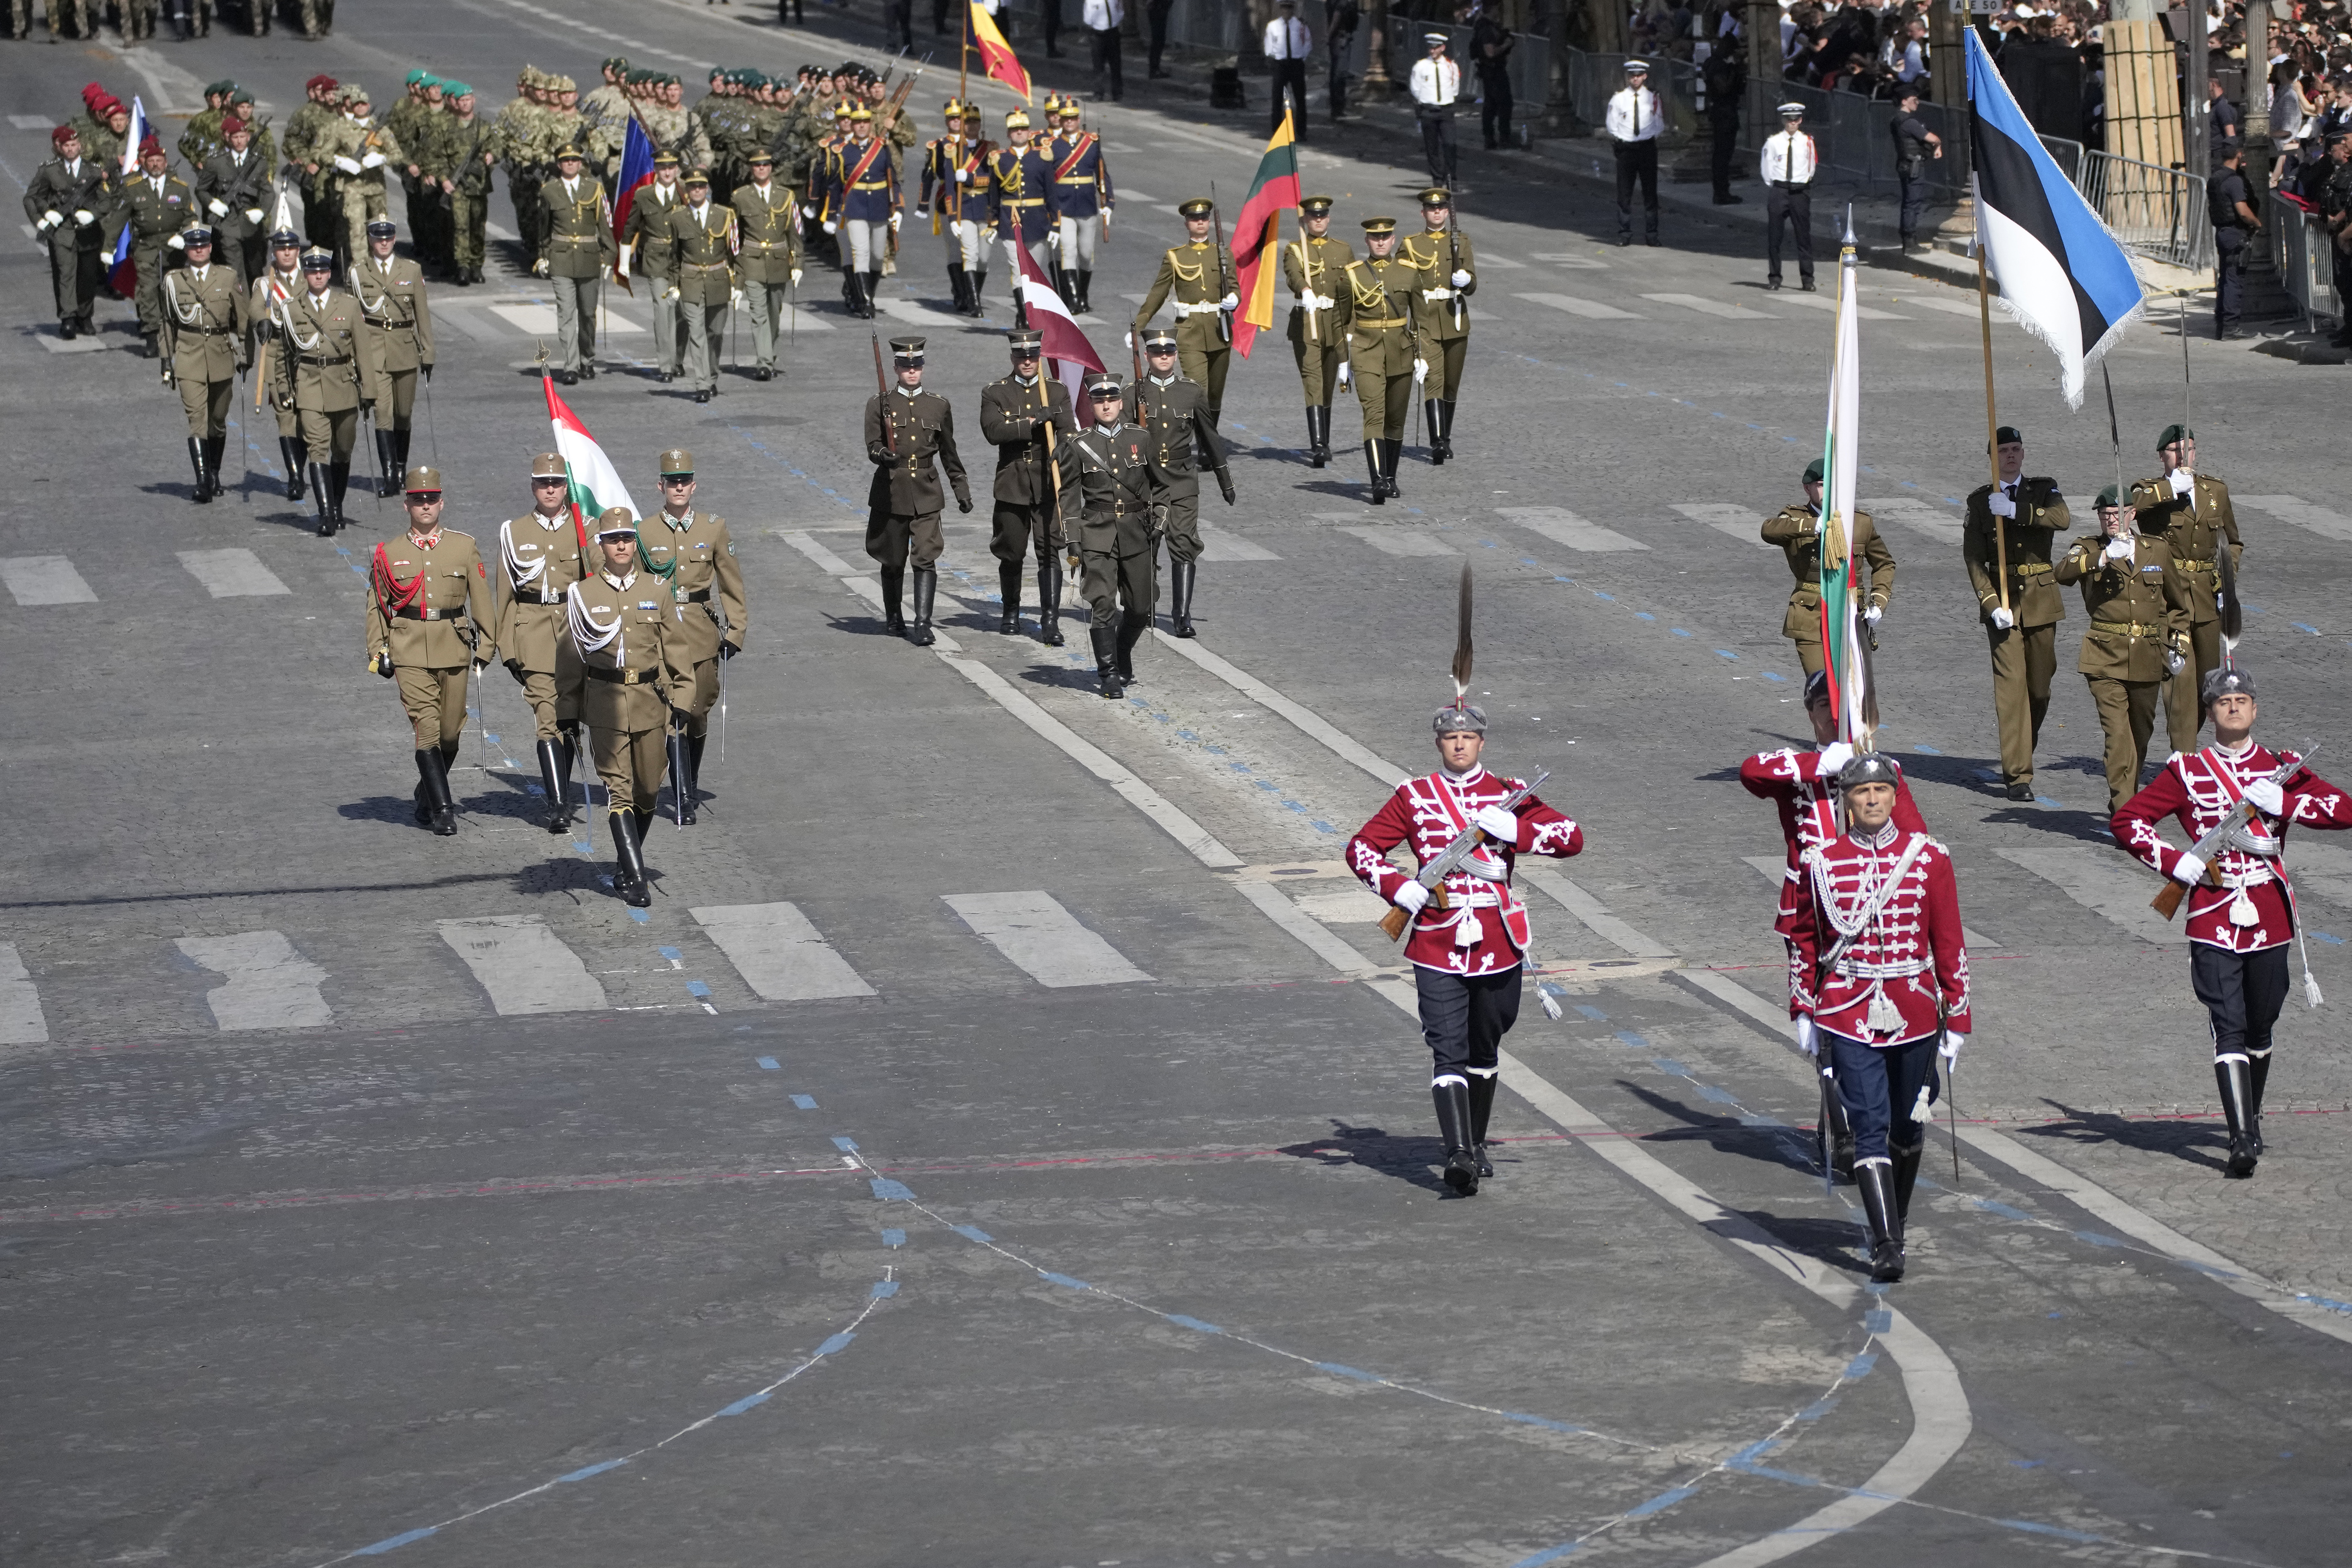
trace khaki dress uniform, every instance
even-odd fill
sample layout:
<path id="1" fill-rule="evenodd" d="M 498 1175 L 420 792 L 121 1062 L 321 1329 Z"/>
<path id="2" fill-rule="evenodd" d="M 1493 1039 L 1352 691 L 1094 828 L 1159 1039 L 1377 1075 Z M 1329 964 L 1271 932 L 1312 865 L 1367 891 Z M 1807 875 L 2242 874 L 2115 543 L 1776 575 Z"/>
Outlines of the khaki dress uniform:
<path id="1" fill-rule="evenodd" d="M 1759 532 L 1763 542 L 1782 548 L 1795 584 L 1784 616 L 1782 635 L 1793 640 L 1803 672 L 1809 677 L 1823 668 L 1819 592 L 1820 546 L 1817 514 L 1810 506 L 1791 505 L 1765 521 Z M 1850 553 L 1867 568 L 1866 607 L 1885 608 L 1890 600 L 1897 563 L 1868 512 L 1855 511 L 1848 530 Z M 1864 574 L 1856 572 L 1857 586 Z"/>
<path id="2" fill-rule="evenodd" d="M 1074 437 L 1065 451 L 1064 491 L 1081 508 L 1076 533 L 1081 559 L 1081 593 L 1091 607 L 1089 635 L 1103 697 L 1120 697 L 1132 678 L 1132 648 L 1151 622 L 1155 602 L 1156 526 L 1151 494 L 1150 435 L 1141 426 L 1124 423 L 1115 428 L 1096 425 Z"/>
<path id="3" fill-rule="evenodd" d="M 675 638 L 677 665 L 684 676 L 681 708 L 687 716 L 688 779 L 672 783 L 681 790 L 685 824 L 695 821 L 696 785 L 711 713 L 719 699 L 720 661 L 742 650 L 748 635 L 748 603 L 740 567 L 727 522 L 716 514 L 690 510 L 681 518 L 664 510 L 638 523 L 642 568 L 667 580 L 682 608 L 683 621 Z M 662 454 L 663 473 L 692 473 L 691 454 L 675 449 Z"/>
<path id="4" fill-rule="evenodd" d="M 1423 356 L 1428 367 L 1423 391 L 1433 463 L 1450 459 L 1452 422 L 1463 375 L 1470 328 L 1467 299 L 1476 289 L 1476 265 L 1472 241 L 1456 225 L 1452 230 L 1430 230 L 1401 241 L 1400 249 L 1421 274 L 1416 301 Z M 1457 286 L 1451 279 L 1457 271 L 1470 273 L 1469 282 Z"/>
<path id="5" fill-rule="evenodd" d="M 396 256 L 380 260 L 371 255 L 349 268 L 348 277 L 362 309 L 381 375 L 374 410 L 375 433 L 385 494 L 396 493 L 408 462 L 414 406 L 420 373 L 428 378 L 436 360 L 427 286 L 416 262 Z"/>
<path id="6" fill-rule="evenodd" d="M 778 342 L 784 327 L 792 275 L 802 267 L 794 191 L 780 180 L 772 180 L 764 187 L 748 184 L 734 190 L 731 205 L 736 214 L 738 242 L 738 282 L 744 294 L 755 351 L 758 380 L 769 380 L 775 369 Z"/>
<path id="7" fill-rule="evenodd" d="M 931 642 L 930 623 L 937 575 L 935 563 L 945 548 L 940 519 L 944 498 L 939 473 L 943 470 L 961 510 L 968 512 L 971 505 L 966 472 L 955 445 L 950 404 L 934 393 L 894 388 L 887 397 L 868 398 L 862 416 L 866 446 L 876 470 L 870 488 L 866 552 L 879 564 L 887 629 L 926 647 Z M 915 628 L 909 633 L 899 607 L 903 575 L 910 561 L 914 573 Z M 892 342 L 894 353 L 905 353 L 905 344 L 921 341 L 900 339 Z"/>
<path id="8" fill-rule="evenodd" d="M 1041 637 L 1049 647 L 1063 645 L 1057 626 L 1063 572 L 1058 559 L 1064 544 L 1056 473 L 1048 467 L 1046 428 L 1056 453 L 1077 431 L 1067 387 L 1043 374 L 1026 383 L 1010 374 L 982 387 L 978 418 L 982 437 L 996 447 L 990 549 L 998 563 L 1002 605 L 1000 632 L 1009 635 L 1018 632 L 1024 564 L 1034 547 L 1036 563 Z"/>
<path id="9" fill-rule="evenodd" d="M 471 535 L 443 527 L 423 540 L 405 531 L 378 547 L 371 571 L 365 632 L 371 669 L 394 680 L 412 729 L 419 776 L 417 820 L 434 820 L 436 832 L 455 832 L 447 771 L 459 751 L 467 718 L 467 676 L 472 663 L 496 657 L 487 572 Z M 436 489 L 440 480 L 431 468 L 421 468 L 409 477 L 412 487 L 427 480 Z"/>
<path id="10" fill-rule="evenodd" d="M 706 402 L 716 393 L 718 348 L 734 289 L 735 214 L 731 208 L 704 200 L 698 206 L 691 198 L 670 216 L 676 268 L 671 286 L 687 335 L 684 356 L 698 402 Z"/>
<path id="11" fill-rule="evenodd" d="M 1180 367 L 1185 375 L 1204 390 L 1212 423 L 1220 422 L 1223 395 L 1231 358 L 1232 332 L 1226 300 L 1232 298 L 1237 274 L 1229 248 L 1213 240 L 1175 246 L 1165 251 L 1158 272 L 1133 321 L 1132 331 L 1139 337 L 1163 302 L 1173 300 Z"/>
<path id="12" fill-rule="evenodd" d="M 256 399 L 257 412 L 264 401 L 268 402 L 277 423 L 280 457 L 286 474 L 285 500 L 299 500 L 302 493 L 305 454 L 297 412 L 291 405 L 266 395 L 275 384 L 279 362 L 287 352 L 273 315 L 276 307 L 305 290 L 304 279 L 299 269 L 282 273 L 270 267 L 253 279 L 248 291 L 248 322 L 254 342 L 252 353 L 265 355 Z"/>
<path id="13" fill-rule="evenodd" d="M 131 258 L 135 267 L 134 300 L 142 335 L 148 340 L 149 356 L 153 358 L 162 330 L 161 279 L 166 268 L 179 265 L 183 231 L 194 220 L 198 209 L 192 189 L 178 177 L 168 174 L 155 178 L 142 173 L 131 175 L 120 190 L 118 212 L 131 229 Z"/>
<path id="14" fill-rule="evenodd" d="M 2171 681 L 2166 702 L 2169 737 L 2173 751 L 2193 753 L 2204 716 L 2199 692 L 2204 676 L 2219 665 L 2221 657 L 2218 599 L 2220 582 L 2219 551 L 2228 548 L 2233 568 L 2242 565 L 2242 547 L 2227 484 L 2198 473 L 2188 494 L 2176 494 L 2166 477 L 2134 483 L 2129 500 L 2143 532 L 2163 537 L 2190 595 L 2191 662 Z"/>
<path id="15" fill-rule="evenodd" d="M 1346 339 L 1335 309 L 1341 276 L 1355 258 L 1348 246 L 1335 239 L 1301 237 L 1281 251 L 1285 282 L 1298 302 L 1291 310 L 1286 331 L 1300 376 L 1310 437 L 1310 458 L 1313 467 L 1323 468 L 1330 458 L 1330 413 L 1339 368 L 1346 357 Z M 1308 198 L 1328 213 L 1328 198 Z"/>
<path id="16" fill-rule="evenodd" d="M 566 831 L 572 820 L 567 794 L 576 757 L 583 676 L 576 650 L 566 630 L 566 596 L 571 585 L 590 574 L 590 551 L 568 509 L 551 518 L 536 511 L 502 521 L 499 530 L 500 571 L 493 574 L 496 642 L 534 716 L 536 752 L 550 814 L 547 823 L 550 832 Z M 565 475 L 563 458 L 551 452 L 533 458 L 532 477 Z"/>
<path id="17" fill-rule="evenodd" d="M 590 731 L 593 759 L 611 805 L 609 820 L 619 855 L 614 885 L 628 902 L 641 908 L 647 899 L 641 846 L 653 817 L 667 761 L 667 733 L 671 713 L 684 700 L 691 677 L 678 663 L 677 641 L 684 624 L 684 611 L 667 584 L 639 566 L 624 577 L 602 570 L 571 585 L 567 599 L 568 627 L 586 676 L 581 713 Z M 627 513 L 621 511 L 618 524 L 627 528 Z"/>
<path id="18" fill-rule="evenodd" d="M 2055 668 L 2055 624 L 2064 617 L 2063 595 L 2053 578 L 2054 537 L 2071 528 L 2071 514 L 2053 479 L 2022 476 L 2011 486 L 2015 516 L 2002 521 L 2008 574 L 2007 597 L 2015 626 L 2006 631 L 1992 626 L 1992 612 L 2001 604 L 2002 587 L 1996 568 L 1995 521 L 1987 506 L 1991 486 L 1979 486 L 1968 498 L 1962 543 L 1964 563 L 1976 593 L 1990 647 L 2003 781 L 2012 790 L 2032 784 L 2039 732 L 2050 703 L 2050 689 Z"/>
<path id="19" fill-rule="evenodd" d="M 657 179 L 637 192 L 621 242 L 624 254 L 634 253 L 632 274 L 649 280 L 657 376 L 666 384 L 683 374 L 680 314 L 675 293 L 676 249 L 670 219 L 683 204 L 683 190 L 675 181 L 666 185 L 658 179 L 658 167 L 675 166 L 674 155 L 656 154 Z"/>
<path id="20" fill-rule="evenodd" d="M 315 297 L 305 289 L 272 308 L 282 352 L 272 362 L 281 405 L 294 408 L 305 446 L 314 495 L 320 508 L 319 532 L 329 538 L 343 521 L 342 508 L 362 402 L 379 403 L 383 399 L 380 374 L 361 308 L 353 297 L 333 288 Z"/>
<path id="21" fill-rule="evenodd" d="M 200 270 L 191 265 L 166 275 L 161 287 L 166 379 L 178 390 L 189 424 L 189 446 L 196 479 L 195 500 L 204 504 L 221 492 L 220 468 L 236 377 L 247 364 L 249 324 L 246 297 L 233 268 L 215 259 Z"/>
<path id="22" fill-rule="evenodd" d="M 1180 374 L 1164 382 L 1149 374 L 1134 386 L 1129 420 L 1144 431 L 1151 496 L 1158 511 L 1157 527 L 1166 539 L 1171 574 L 1171 631 L 1181 638 L 1193 636 L 1191 613 L 1201 552 L 1199 468 L 1205 466 L 1215 474 L 1223 500 L 1230 506 L 1234 501 L 1234 489 L 1223 443 L 1207 412 L 1201 388 Z"/>
<path id="23" fill-rule="evenodd" d="M 2090 626 L 2081 643 L 2077 669 L 2086 679 L 2105 735 L 2105 766 L 2111 816 L 2135 795 L 2154 724 L 2159 685 L 2168 676 L 2170 657 L 2187 657 L 2191 595 L 2166 544 L 2158 538 L 2140 533 L 2128 539 L 2132 552 L 2118 559 L 2105 555 L 2109 541 L 2100 537 L 2083 538 L 2055 565 L 2053 574 L 2058 584 L 2079 584 Z"/>
<path id="24" fill-rule="evenodd" d="M 64 336 L 90 331 L 93 302 L 104 272 L 106 217 L 116 205 L 108 167 L 86 153 L 70 167 L 59 157 L 40 164 L 27 186 L 23 204 L 26 217 L 45 241 L 50 258 L 55 309 Z"/>
<path id="25" fill-rule="evenodd" d="M 601 279 L 616 260 L 618 251 L 612 233 L 611 209 L 601 183 L 584 170 L 573 179 L 551 178 L 541 186 L 540 200 L 548 219 L 537 269 L 548 279 L 554 295 L 563 374 L 593 377 L 597 301 Z"/>
<path id="26" fill-rule="evenodd" d="M 1412 364 L 1421 353 L 1414 304 L 1420 273 L 1400 255 L 1353 261 L 1341 271 L 1335 315 L 1346 333 L 1349 377 L 1352 381 L 1361 413 L 1361 433 L 1372 482 L 1372 504 L 1400 493 L 1395 479 L 1413 383 Z"/>

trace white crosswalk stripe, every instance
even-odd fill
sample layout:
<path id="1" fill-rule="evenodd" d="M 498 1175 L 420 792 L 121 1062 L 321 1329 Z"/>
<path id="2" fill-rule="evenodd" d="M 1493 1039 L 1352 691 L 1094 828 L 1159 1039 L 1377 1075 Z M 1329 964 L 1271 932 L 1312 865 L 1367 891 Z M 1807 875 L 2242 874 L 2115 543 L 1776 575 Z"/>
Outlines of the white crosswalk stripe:
<path id="1" fill-rule="evenodd" d="M 97 602 L 97 597 L 66 556 L 28 556 L 0 559 L 0 582 L 4 582 L 19 605 L 29 606 Z"/>
<path id="2" fill-rule="evenodd" d="M 1696 311 L 1727 320 L 1773 320 L 1769 313 L 1749 310 L 1738 305 L 1697 295 L 1683 293 L 1646 293 L 1641 297 L 1656 302 L 1674 304 Z"/>
<path id="3" fill-rule="evenodd" d="M 1258 544 L 1202 521 L 1197 526 L 1204 545 L 1200 560 L 1210 563 L 1274 561 L 1281 559 L 1276 553 Z"/>
<path id="4" fill-rule="evenodd" d="M 1453 556 L 1460 553 L 1427 531 L 1407 526 L 1341 526 L 1338 531 L 1360 539 L 1385 554 L 1401 557 Z"/>
<path id="5" fill-rule="evenodd" d="M 14 944 L 0 942 L 0 1046 L 46 1043 L 50 1038 L 37 991 Z"/>
<path id="6" fill-rule="evenodd" d="M 2256 510 L 2327 538 L 2352 542 L 2352 518 L 2292 495 L 2233 496 L 2234 507 Z"/>
<path id="7" fill-rule="evenodd" d="M 763 904 L 698 907 L 689 912 L 756 994 L 768 1001 L 788 1001 L 873 995 L 877 994 L 830 945 L 796 906 L 787 901 Z"/>
<path id="8" fill-rule="evenodd" d="M 1764 517 L 1746 506 L 1729 503 L 1673 503 L 1672 510 L 1760 548 L 1770 550 L 1778 548 L 1760 539 L 1760 530 Z"/>
<path id="9" fill-rule="evenodd" d="M 900 321 L 943 330 L 961 330 L 966 323 L 966 319 L 931 309 L 906 299 L 877 297 L 874 307 L 880 313 Z"/>
<path id="10" fill-rule="evenodd" d="M 1776 303 L 1794 305 L 1802 308 L 1819 310 L 1834 315 L 1840 308 L 1836 296 L 1830 294 L 1809 294 L 1785 291 Z M 1905 321 L 1912 318 L 1857 303 L 1856 311 L 1858 319 L 1882 321 Z"/>
<path id="11" fill-rule="evenodd" d="M 225 983 L 208 992 L 206 1001 L 222 1031 L 323 1026 L 333 1022 L 333 1016 L 318 991 L 328 972 L 300 956 L 284 934 L 273 930 L 219 936 L 179 938 L 176 946 L 195 963 L 222 974 Z"/>
<path id="12" fill-rule="evenodd" d="M 1638 314 L 1599 301 L 1559 293 L 1533 292 L 1517 294 L 1517 298 L 1560 310 L 1584 319 L 1601 320 L 1642 320 Z"/>
<path id="13" fill-rule="evenodd" d="M 215 598 L 288 595 L 291 590 L 265 565 L 252 551 L 242 549 L 219 550 L 178 552 L 178 557 L 184 565 Z"/>
<path id="14" fill-rule="evenodd" d="M 2113 850 L 2089 847 L 2063 848 L 1999 849 L 2001 858 L 2045 879 L 2079 904 L 2099 913 L 2126 931 L 2150 942 L 2164 945 L 2186 944 L 2189 940 L 2180 921 L 2168 922 L 2148 906 L 2161 884 L 2154 877 Z"/>
<path id="15" fill-rule="evenodd" d="M 1980 308 L 1975 300 L 1933 293 L 1895 295 L 1895 301 L 1908 307 L 1926 308 L 1944 313 L 1975 319 L 1979 317 Z"/>
<path id="16" fill-rule="evenodd" d="M 596 1011 L 607 1007 L 605 993 L 579 958 L 537 916 L 509 915 L 440 921 L 437 924 L 440 936 L 467 964 L 501 1016 L 568 1011 Z"/>
<path id="17" fill-rule="evenodd" d="M 944 896 L 944 901 L 982 938 L 1045 986 L 1058 988 L 1147 982 L 1152 977 L 1133 965 L 1104 939 L 1083 925 L 1044 890 Z"/>
<path id="18" fill-rule="evenodd" d="M 1860 509 L 1872 514 L 1874 522 L 1891 521 L 1898 525 L 1927 533 L 1944 543 L 1957 547 L 1963 542 L 1964 523 L 1961 517 L 1916 495 L 1856 499 Z"/>
<path id="19" fill-rule="evenodd" d="M 1591 522 L 1563 508 L 1496 508 L 1497 514 L 1570 549 L 1585 552 L 1601 552 L 1648 551 L 1649 545 Z"/>
<path id="20" fill-rule="evenodd" d="M 535 303 L 493 305 L 489 308 L 492 313 L 512 323 L 529 335 L 553 338 L 558 331 L 558 317 L 553 306 Z M 614 334 L 646 333 L 649 330 L 608 309 L 604 313 L 605 330 Z"/>

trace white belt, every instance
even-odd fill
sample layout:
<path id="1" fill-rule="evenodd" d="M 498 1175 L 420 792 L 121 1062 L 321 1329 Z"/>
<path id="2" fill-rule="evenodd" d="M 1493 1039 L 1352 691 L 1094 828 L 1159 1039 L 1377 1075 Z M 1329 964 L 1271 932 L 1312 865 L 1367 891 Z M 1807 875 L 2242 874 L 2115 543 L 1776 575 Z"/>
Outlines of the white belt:
<path id="1" fill-rule="evenodd" d="M 2273 871 L 2268 867 L 2260 867 L 2251 871 L 2241 873 L 2214 873 L 2221 888 L 2238 889 L 2269 883 L 2274 879 Z"/>
<path id="2" fill-rule="evenodd" d="M 1443 300 L 1454 298 L 1456 291 L 1450 288 L 1434 288 L 1422 290 L 1424 299 L 1432 300 Z"/>
<path id="3" fill-rule="evenodd" d="M 1927 973 L 1932 966 L 1932 961 L 1923 959 L 1878 963 L 1842 958 L 1833 967 L 1833 973 L 1843 977 L 1857 979 L 1878 980 L 1892 978 L 1906 978 Z"/>
<path id="4" fill-rule="evenodd" d="M 1480 891 L 1457 894 L 1448 892 L 1446 912 L 1465 909 L 1501 907 L 1502 900 L 1498 894 Z"/>
<path id="5" fill-rule="evenodd" d="M 1177 302 L 1172 307 L 1175 313 L 1179 318 L 1185 318 L 1195 314 L 1221 310 L 1222 306 L 1219 301 L 1213 300 L 1193 304 Z"/>

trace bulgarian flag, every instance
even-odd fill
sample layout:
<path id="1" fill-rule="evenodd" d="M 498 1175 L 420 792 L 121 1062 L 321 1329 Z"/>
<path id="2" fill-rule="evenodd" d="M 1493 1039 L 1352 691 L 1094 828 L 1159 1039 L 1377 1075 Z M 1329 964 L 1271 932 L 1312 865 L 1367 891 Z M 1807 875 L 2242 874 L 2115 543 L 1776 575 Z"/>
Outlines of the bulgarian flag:
<path id="1" fill-rule="evenodd" d="M 986 76 L 1006 84 L 1020 95 L 1025 104 L 1033 101 L 1031 79 L 981 0 L 967 0 L 971 37 L 981 52 Z"/>
<path id="2" fill-rule="evenodd" d="M 612 507 L 625 508 L 635 521 L 642 515 L 604 451 L 566 404 L 556 394 L 551 377 L 543 373 L 542 380 L 557 451 L 565 460 L 569 471 L 570 500 L 575 526 L 584 547 L 587 537 L 586 523 Z"/>
<path id="3" fill-rule="evenodd" d="M 1861 607 L 1855 590 L 1850 520 L 1854 515 L 1859 452 L 1860 363 L 1855 247 L 1850 231 L 1843 251 L 1822 463 L 1819 559 L 1822 642 L 1840 737 L 1865 751 L 1867 731 L 1876 723 L 1875 700 L 1869 693 L 1868 655 L 1861 635 Z"/>
<path id="4" fill-rule="evenodd" d="M 1283 121 L 1265 146 L 1253 185 L 1233 226 L 1232 249 L 1237 272 L 1240 304 L 1234 323 L 1234 348 L 1245 358 L 1257 331 L 1272 326 L 1280 245 L 1280 213 L 1298 206 L 1300 193 L 1292 116 L 1286 107 Z"/>

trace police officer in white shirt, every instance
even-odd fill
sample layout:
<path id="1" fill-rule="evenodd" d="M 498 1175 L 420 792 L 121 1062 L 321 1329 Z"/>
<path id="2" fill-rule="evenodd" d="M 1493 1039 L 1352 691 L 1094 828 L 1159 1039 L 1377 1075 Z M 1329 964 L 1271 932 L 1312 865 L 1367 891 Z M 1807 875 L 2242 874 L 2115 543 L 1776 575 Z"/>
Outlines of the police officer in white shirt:
<path id="1" fill-rule="evenodd" d="M 1112 101 L 1124 99 L 1120 33 L 1125 15 L 1124 0 L 1084 0 L 1082 19 L 1090 35 L 1095 74 L 1094 100 L 1104 101 L 1107 89 Z"/>
<path id="2" fill-rule="evenodd" d="M 1643 191 L 1646 244 L 1658 246 L 1657 145 L 1664 126 L 1663 104 L 1648 85 L 1649 68 L 1645 60 L 1635 58 L 1624 62 L 1627 86 L 1610 99 L 1604 124 L 1614 152 L 1621 247 L 1632 245 L 1632 197 L 1637 178 Z"/>
<path id="3" fill-rule="evenodd" d="M 1303 142 L 1307 140 L 1307 63 L 1314 46 L 1310 27 L 1297 17 L 1297 0 L 1278 0 L 1276 16 L 1266 25 L 1262 48 L 1272 68 L 1270 132 L 1279 130 L 1286 109 L 1291 115 L 1296 141 Z"/>
<path id="4" fill-rule="evenodd" d="M 1409 83 L 1422 130 L 1432 184 L 1454 189 L 1455 152 L 1453 121 L 1461 89 L 1461 67 L 1447 56 L 1448 35 L 1432 30 L 1423 36 L 1429 52 L 1413 65 Z"/>
<path id="5" fill-rule="evenodd" d="M 1760 176 L 1767 187 L 1768 289 L 1778 290 L 1782 287 L 1782 226 L 1784 219 L 1792 226 L 1802 290 L 1815 291 L 1810 189 L 1820 165 L 1814 140 L 1801 129 L 1804 105 L 1792 101 L 1779 105 L 1781 130 L 1767 139 L 1760 159 Z"/>

